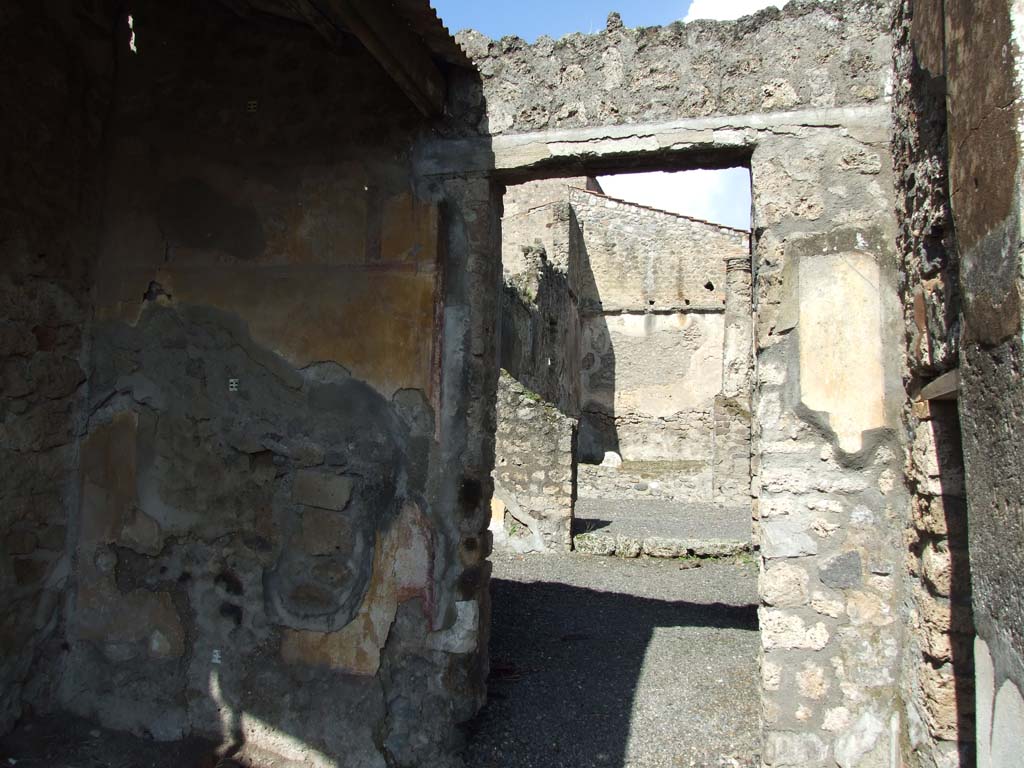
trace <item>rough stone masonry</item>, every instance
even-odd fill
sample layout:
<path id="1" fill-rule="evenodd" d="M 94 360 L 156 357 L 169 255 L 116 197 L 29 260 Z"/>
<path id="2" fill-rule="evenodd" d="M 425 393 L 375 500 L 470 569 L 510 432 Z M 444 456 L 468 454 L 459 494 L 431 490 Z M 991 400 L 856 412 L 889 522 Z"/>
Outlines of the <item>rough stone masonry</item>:
<path id="1" fill-rule="evenodd" d="M 1024 718 L 1023 518 L 1021 513 L 1021 9 L 1007 0 L 801 0 L 739 20 L 628 30 L 613 13 L 604 32 L 535 42 L 462 35 L 463 53 L 419 0 L 159 2 L 116 3 L 18 2 L 0 9 L 3 167 L 0 244 L 0 515 L 0 731 L 31 712 L 67 710 L 159 740 L 207 734 L 239 758 L 282 765 L 457 766 L 461 729 L 484 702 L 487 669 L 489 538 L 498 364 L 502 190 L 515 182 L 631 170 L 749 165 L 753 183 L 751 466 L 761 547 L 760 610 L 763 761 L 766 766 L 1019 766 Z"/>
<path id="2" fill-rule="evenodd" d="M 482 72 L 488 141 L 486 153 L 498 176 L 555 175 L 556 170 L 680 167 L 746 162 L 751 168 L 754 191 L 754 314 L 757 369 L 753 400 L 755 482 L 763 562 L 761 623 L 763 682 L 764 760 L 767 765 L 887 765 L 903 729 L 898 678 L 903 632 L 900 613 L 901 519 L 909 504 L 901 481 L 901 321 L 896 285 L 895 223 L 886 95 L 891 69 L 886 3 L 796 4 L 729 24 L 698 23 L 650 30 L 625 30 L 613 16 L 605 33 L 535 43 L 464 36 L 462 41 Z M 427 173 L 473 172 L 484 148 L 468 140 L 430 145 L 420 162 Z"/>

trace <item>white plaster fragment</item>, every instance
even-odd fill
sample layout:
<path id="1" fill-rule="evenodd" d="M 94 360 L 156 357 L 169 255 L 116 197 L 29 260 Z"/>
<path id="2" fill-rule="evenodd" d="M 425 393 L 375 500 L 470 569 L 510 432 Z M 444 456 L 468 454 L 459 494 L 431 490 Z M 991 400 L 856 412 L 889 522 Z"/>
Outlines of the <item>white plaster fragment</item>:
<path id="1" fill-rule="evenodd" d="M 457 615 L 454 624 L 448 629 L 428 634 L 427 645 L 432 649 L 455 654 L 469 653 L 475 650 L 477 646 L 479 626 L 479 603 L 475 600 L 456 602 Z"/>

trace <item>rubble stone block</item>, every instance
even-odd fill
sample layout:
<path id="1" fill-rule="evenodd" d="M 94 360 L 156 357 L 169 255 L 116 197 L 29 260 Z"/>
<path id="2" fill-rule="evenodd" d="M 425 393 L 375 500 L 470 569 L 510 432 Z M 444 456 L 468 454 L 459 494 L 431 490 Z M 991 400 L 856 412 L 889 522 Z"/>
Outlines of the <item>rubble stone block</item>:
<path id="1" fill-rule="evenodd" d="M 762 644 L 764 650 L 787 649 L 821 650 L 829 643 L 830 634 L 824 622 L 817 622 L 810 626 L 798 615 L 775 609 L 761 608 L 759 612 L 759 622 Z"/>
<path id="2" fill-rule="evenodd" d="M 349 477 L 329 474 L 313 470 L 302 470 L 296 473 L 292 494 L 293 499 L 298 503 L 322 509 L 338 511 L 344 510 L 350 500 L 353 488 L 353 481 Z"/>
<path id="3" fill-rule="evenodd" d="M 819 577 L 823 584 L 834 589 L 846 589 L 860 586 L 863 580 L 861 555 L 855 551 L 849 551 L 828 559 L 819 567 Z"/>
<path id="4" fill-rule="evenodd" d="M 762 599 L 766 604 L 774 606 L 794 606 L 806 604 L 808 600 L 808 587 L 809 577 L 806 570 L 798 566 L 782 562 L 769 565 L 761 574 L 759 591 Z"/>
<path id="5" fill-rule="evenodd" d="M 791 558 L 815 555 L 818 551 L 818 543 L 805 532 L 806 528 L 801 523 L 786 519 L 764 519 L 761 525 L 761 547 L 763 556 L 767 559 Z"/>

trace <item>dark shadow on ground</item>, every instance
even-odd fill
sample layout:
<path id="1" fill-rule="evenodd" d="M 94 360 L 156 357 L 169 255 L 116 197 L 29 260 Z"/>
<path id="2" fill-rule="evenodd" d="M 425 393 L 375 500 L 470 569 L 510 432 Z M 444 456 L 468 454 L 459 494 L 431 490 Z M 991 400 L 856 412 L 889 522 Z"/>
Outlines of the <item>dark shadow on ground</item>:
<path id="1" fill-rule="evenodd" d="M 573 536 L 606 528 L 611 525 L 611 521 L 602 519 L 590 518 L 574 518 L 572 522 L 572 532 Z"/>
<path id="2" fill-rule="evenodd" d="M 755 632 L 758 630 L 756 606 L 649 599 L 618 593 L 603 592 L 553 582 L 523 582 L 492 579 L 491 677 L 488 704 L 472 725 L 466 761 L 473 768 L 618 768 L 625 764 L 637 686 L 655 627 L 694 627 Z M 704 689 L 722 683 L 722 671 L 706 655 L 707 648 L 691 642 L 684 654 L 693 661 L 695 676 L 677 694 L 699 710 L 706 705 Z M 717 735 L 708 731 L 728 720 L 730 706 L 725 695 L 724 714 L 688 718 L 693 731 L 691 743 L 678 745 L 681 752 L 702 752 L 701 742 L 714 742 Z M 715 755 L 719 745 L 707 743 L 708 762 L 659 762 L 658 765 L 720 765 Z M 681 712 L 664 712 L 664 718 L 678 718 Z M 669 680 L 679 669 L 664 669 Z"/>
<path id="3" fill-rule="evenodd" d="M 215 742 L 198 738 L 175 742 L 157 742 L 125 733 L 102 728 L 87 720 L 65 714 L 57 716 L 26 719 L 10 734 L 0 740 L 0 765 L 33 768 L 213 768 L 218 765 Z"/>

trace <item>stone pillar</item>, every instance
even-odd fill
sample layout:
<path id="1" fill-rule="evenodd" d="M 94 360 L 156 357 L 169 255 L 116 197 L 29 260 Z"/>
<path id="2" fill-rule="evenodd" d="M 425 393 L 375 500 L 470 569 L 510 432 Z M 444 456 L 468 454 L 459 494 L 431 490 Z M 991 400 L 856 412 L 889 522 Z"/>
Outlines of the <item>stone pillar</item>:
<path id="1" fill-rule="evenodd" d="M 891 168 L 885 115 L 875 111 L 844 129 L 809 129 L 797 137 L 775 135 L 760 142 L 752 155 L 756 240 L 756 382 L 752 396 L 755 425 L 761 567 L 759 624 L 762 648 L 763 762 L 773 768 L 866 768 L 888 764 L 901 742 L 899 669 L 903 638 L 898 566 L 902 555 L 902 529 L 895 520 L 908 501 L 900 477 L 903 462 L 897 427 L 899 419 L 902 326 L 896 286 L 892 198 L 877 192 L 892 180 L 875 169 Z M 842 157 L 865 157 L 872 163 L 843 168 Z M 842 205 L 833 201 L 834 189 L 843 189 Z"/>
<path id="2" fill-rule="evenodd" d="M 715 502 L 741 504 L 750 502 L 751 438 L 750 402 L 752 371 L 752 274 L 749 256 L 726 259 L 726 290 L 721 394 L 714 399 L 714 421 L 713 496 Z"/>
<path id="3" fill-rule="evenodd" d="M 752 368 L 752 274 L 750 257 L 746 256 L 726 259 L 726 276 L 725 331 L 723 353 L 723 370 L 722 393 L 725 397 L 742 400 L 749 408 Z"/>

